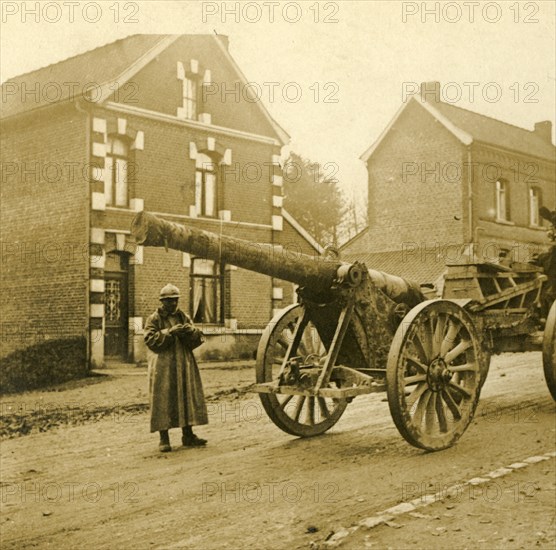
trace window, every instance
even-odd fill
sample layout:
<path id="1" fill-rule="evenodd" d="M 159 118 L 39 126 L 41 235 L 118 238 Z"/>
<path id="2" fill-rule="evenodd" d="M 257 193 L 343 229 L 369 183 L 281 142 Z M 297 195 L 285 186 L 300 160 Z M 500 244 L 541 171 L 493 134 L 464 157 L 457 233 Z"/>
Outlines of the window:
<path id="1" fill-rule="evenodd" d="M 214 324 L 223 322 L 223 303 L 224 293 L 222 292 L 223 286 L 222 270 L 220 265 L 212 261 L 199 258 L 193 258 L 191 266 L 191 317 L 195 323 L 209 323 Z"/>
<path id="2" fill-rule="evenodd" d="M 211 217 L 215 217 L 217 213 L 217 195 L 216 168 L 212 159 L 207 154 L 198 153 L 196 160 L 195 185 L 195 205 L 197 214 L 201 216 Z"/>
<path id="3" fill-rule="evenodd" d="M 106 205 L 113 206 L 124 207 L 128 207 L 128 173 L 127 175 L 129 148 L 126 142 L 116 137 L 108 137 L 107 152 L 105 159 L 105 171 L 104 176 Z"/>
<path id="4" fill-rule="evenodd" d="M 185 118 L 195 120 L 197 117 L 197 101 L 198 89 L 197 78 L 189 75 L 183 79 L 183 106 Z"/>
<path id="5" fill-rule="evenodd" d="M 532 186 L 529 190 L 529 222 L 531 226 L 538 226 L 542 225 L 542 221 L 539 215 L 539 209 L 542 205 L 541 189 Z"/>
<path id="6" fill-rule="evenodd" d="M 496 181 L 496 216 L 497 220 L 501 220 L 510 221 L 510 207 L 509 190 L 508 181 L 500 179 Z"/>

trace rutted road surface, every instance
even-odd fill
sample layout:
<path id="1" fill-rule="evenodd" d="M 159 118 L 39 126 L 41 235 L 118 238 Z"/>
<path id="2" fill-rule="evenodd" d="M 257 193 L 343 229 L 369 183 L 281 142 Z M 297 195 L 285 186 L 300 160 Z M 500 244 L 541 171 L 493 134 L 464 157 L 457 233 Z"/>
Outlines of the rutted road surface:
<path id="1" fill-rule="evenodd" d="M 106 418 L 94 423 L 60 428 L 2 442 L 2 511 L 1 516 L 2 548 L 244 548 L 295 548 L 324 547 L 329 535 L 406 499 L 462 482 L 533 455 L 555 450 L 555 406 L 543 379 L 540 352 L 495 356 L 473 423 L 454 448 L 435 453 L 425 453 L 408 445 L 400 436 L 391 420 L 384 393 L 358 397 L 349 405 L 341 420 L 325 435 L 310 439 L 297 439 L 279 431 L 267 418 L 256 395 L 235 401 L 223 399 L 209 405 L 211 423 L 197 432 L 210 441 L 206 449 L 179 448 L 179 430 L 170 431 L 174 452 L 160 455 L 155 436 L 148 433 L 148 415 L 142 412 L 122 418 Z M 531 531 L 503 543 L 498 535 L 486 542 L 488 548 L 553 547 L 554 513 L 554 467 L 547 464 L 542 483 L 536 491 L 544 497 L 542 510 L 531 503 L 520 510 L 520 519 L 531 522 Z M 391 536 L 381 544 L 380 531 L 350 547 L 398 548 L 419 547 L 419 529 L 398 529 L 395 545 Z M 471 528 L 474 516 L 459 517 L 461 546 L 449 543 L 454 548 L 475 547 L 480 534 Z M 490 521 L 507 521 L 508 507 L 496 499 L 489 504 Z M 540 540 L 533 524 L 540 516 L 549 528 Z M 533 473 L 538 486 L 538 471 L 524 469 L 520 477 L 523 487 Z M 484 504 L 479 498 L 473 506 L 484 514 Z M 431 547 L 430 537 L 422 539 L 423 545 Z M 438 539 L 439 547 L 448 543 Z"/>

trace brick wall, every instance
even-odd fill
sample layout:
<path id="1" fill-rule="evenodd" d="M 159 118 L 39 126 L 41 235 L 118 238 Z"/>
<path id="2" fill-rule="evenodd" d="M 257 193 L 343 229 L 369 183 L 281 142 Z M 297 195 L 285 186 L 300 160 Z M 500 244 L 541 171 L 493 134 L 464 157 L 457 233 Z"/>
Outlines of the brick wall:
<path id="1" fill-rule="evenodd" d="M 534 253 L 547 248 L 546 221 L 539 227 L 532 227 L 529 222 L 529 189 L 533 186 L 541 190 L 543 205 L 553 209 L 556 205 L 556 183 L 554 177 L 554 162 L 500 149 L 478 142 L 473 143 L 469 148 L 463 145 L 416 101 L 412 101 L 401 114 L 368 160 L 369 195 L 368 204 L 368 231 L 342 249 L 346 254 L 400 250 L 416 247 L 421 253 L 413 256 L 428 261 L 433 255 L 445 262 L 461 259 L 464 249 L 461 244 L 476 241 L 475 253 L 488 260 L 496 260 L 501 248 L 509 249 L 514 259 L 525 261 Z M 499 176 L 508 183 L 511 214 L 510 224 L 496 221 L 496 180 Z M 469 201 L 469 184 L 472 188 Z"/>
<path id="2" fill-rule="evenodd" d="M 410 102 L 367 162 L 368 178 L 368 229 L 364 235 L 347 244 L 343 250 L 343 254 L 362 254 L 372 252 L 400 250 L 411 243 L 433 252 L 448 243 L 459 243 L 463 242 L 464 222 L 462 209 L 463 199 L 461 183 L 463 173 L 456 178 L 451 172 L 442 172 L 451 163 L 461 168 L 463 164 L 463 149 L 453 135 L 437 122 L 416 102 Z M 460 222 L 453 217 L 458 215 Z"/>
<path id="3" fill-rule="evenodd" d="M 413 242 L 419 245 L 425 243 L 433 247 L 438 243 L 463 242 L 463 222 L 455 220 L 454 216 L 462 216 L 462 196 L 461 177 L 455 177 L 449 170 L 450 166 L 462 167 L 463 155 L 461 143 L 416 102 L 411 102 L 398 119 L 393 127 L 375 151 L 368 163 L 369 185 L 368 214 L 369 230 L 366 239 L 357 240 L 353 245 L 362 247 L 348 252 L 367 252 L 393 250 L 400 250 L 404 243 Z"/>
<path id="4" fill-rule="evenodd" d="M 117 113 L 98 108 L 95 112 L 95 117 L 111 120 L 124 117 L 128 126 L 144 133 L 144 149 L 134 151 L 132 161 L 134 181 L 133 196 L 144 199 L 144 210 L 189 216 L 189 207 L 195 204 L 195 159 L 190 158 L 190 144 L 194 143 L 199 151 L 207 146 L 208 137 L 214 138 L 216 147 L 220 151 L 231 150 L 231 166 L 221 164 L 217 167 L 220 183 L 220 197 L 218 209 L 231 211 L 231 220 L 269 225 L 272 211 L 272 201 L 273 187 L 270 183 L 270 166 L 276 146 L 191 128 L 185 126 L 122 113 Z M 215 158 L 218 164 L 222 160 L 217 151 Z"/>
<path id="5" fill-rule="evenodd" d="M 556 208 L 555 164 L 542 159 L 499 150 L 482 144 L 476 144 L 472 148 L 473 168 L 473 212 L 475 231 L 474 237 L 478 244 L 476 252 L 491 260 L 496 259 L 501 248 L 509 250 L 514 259 L 520 261 L 527 261 L 531 255 L 547 248 L 549 244 L 546 231 L 550 225 L 541 219 L 538 227 L 530 224 L 530 202 L 529 191 L 532 186 L 541 191 L 541 204 L 551 209 Z M 507 186 L 510 205 L 510 218 L 507 223 L 496 221 L 496 181 L 500 177 Z"/>
<path id="6" fill-rule="evenodd" d="M 270 124 L 260 112 L 256 101 L 251 100 L 246 87 L 239 82 L 239 77 L 221 51 L 212 36 L 196 36 L 181 37 L 134 77 L 130 83 L 120 88 L 118 96 L 114 95 L 111 99 L 125 104 L 177 116 L 177 106 L 182 106 L 182 81 L 177 78 L 177 61 L 183 64 L 185 71 L 191 71 L 191 60 L 198 61 L 198 76 L 201 83 L 206 69 L 210 70 L 212 85 L 207 88 L 204 94 L 200 93 L 198 99 L 198 112 L 209 112 L 212 117 L 212 124 L 262 135 L 275 135 Z M 267 94 L 261 97 L 268 97 L 268 89 L 261 88 Z"/>
<path id="7" fill-rule="evenodd" d="M 72 108 L 49 110 L 48 115 L 32 117 L 15 122 L 2 124 L 1 141 L 2 176 L 1 181 L 1 219 L 2 263 L 1 267 L 2 355 L 29 346 L 44 338 L 52 339 L 88 335 L 87 303 L 88 289 L 88 237 L 87 228 L 88 190 L 86 162 L 86 117 Z"/>
<path id="8" fill-rule="evenodd" d="M 277 239 L 311 254 L 312 247 L 285 222 L 283 231 L 272 231 L 272 214 L 277 214 L 272 202 L 273 195 L 281 195 L 281 188 L 271 183 L 271 164 L 278 149 L 275 145 L 211 132 L 210 129 L 194 129 L 181 124 L 97 107 L 94 116 L 107 121 L 108 127 L 116 127 L 118 118 L 125 118 L 127 127 L 144 134 L 144 147 L 134 151 L 132 160 L 134 176 L 130 197 L 143 200 L 143 209 L 159 213 L 177 222 L 257 243 L 270 243 Z M 190 269 L 180 252 L 144 248 L 142 264 L 132 264 L 134 304 L 130 308 L 130 316 L 146 318 L 158 306 L 158 292 L 165 282 L 174 282 L 182 291 L 181 308 L 190 313 Z M 236 319 L 238 328 L 262 328 L 272 315 L 273 309 L 292 302 L 292 284 L 286 282 L 283 300 L 272 300 L 272 287 L 280 284 L 269 277 L 237 269 L 227 271 L 228 306 L 225 312 L 225 319 Z M 220 209 L 231 212 L 231 221 L 188 216 L 194 200 L 195 159 L 191 158 L 191 142 L 199 152 L 208 146 L 208 138 L 214 138 L 216 151 L 231 150 L 231 165 L 223 164 L 219 165 Z M 134 214 L 130 209 L 110 209 L 92 214 L 91 225 L 117 231 L 128 231 Z M 163 108 L 152 103 L 152 108 Z"/>

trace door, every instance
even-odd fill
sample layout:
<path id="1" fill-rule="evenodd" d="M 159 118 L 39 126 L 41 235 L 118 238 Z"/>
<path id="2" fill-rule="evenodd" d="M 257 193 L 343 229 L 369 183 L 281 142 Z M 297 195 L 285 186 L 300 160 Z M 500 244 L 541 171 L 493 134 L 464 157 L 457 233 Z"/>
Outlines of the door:
<path id="1" fill-rule="evenodd" d="M 127 360 L 128 352 L 128 285 L 127 256 L 116 253 L 107 254 L 107 260 L 106 265 L 119 270 L 105 271 L 105 357 L 123 360 Z M 111 259 L 110 256 L 116 256 Z"/>

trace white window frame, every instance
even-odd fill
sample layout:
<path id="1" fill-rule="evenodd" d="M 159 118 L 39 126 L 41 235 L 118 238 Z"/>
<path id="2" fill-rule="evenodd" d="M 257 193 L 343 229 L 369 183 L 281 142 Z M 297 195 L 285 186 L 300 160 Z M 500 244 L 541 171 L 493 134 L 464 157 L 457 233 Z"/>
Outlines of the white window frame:
<path id="1" fill-rule="evenodd" d="M 104 185 L 106 205 L 116 207 L 125 208 L 129 208 L 129 195 L 128 174 L 129 152 L 130 149 L 128 141 L 118 136 L 108 136 L 106 147 L 106 151 L 104 173 Z M 116 146 L 118 144 L 123 145 L 119 151 Z"/>
<path id="2" fill-rule="evenodd" d="M 500 221 L 510 221 L 511 212 L 510 210 L 508 182 L 502 179 L 496 180 L 496 219 Z"/>
<path id="3" fill-rule="evenodd" d="M 218 186 L 216 164 L 213 159 L 204 153 L 198 153 L 195 162 L 195 205 L 197 216 L 215 218 L 218 214 Z"/>
<path id="4" fill-rule="evenodd" d="M 182 84 L 182 92 L 183 112 L 186 119 L 195 120 L 197 119 L 198 109 L 198 96 L 199 92 L 198 87 L 198 76 L 187 73 L 183 79 Z"/>
<path id="5" fill-rule="evenodd" d="M 224 275 L 225 271 L 224 266 L 213 261 L 200 258 L 192 258 L 190 272 L 190 286 L 191 290 L 190 305 L 191 317 L 196 323 L 222 325 L 224 321 Z M 202 308 L 210 308 L 212 305 L 212 311 L 201 311 Z M 207 301 L 211 303 L 207 305 Z"/>
<path id="6" fill-rule="evenodd" d="M 543 223 L 541 218 L 539 214 L 539 209 L 542 205 L 542 193 L 540 188 L 536 187 L 529 187 L 529 224 L 534 227 L 540 227 Z"/>

